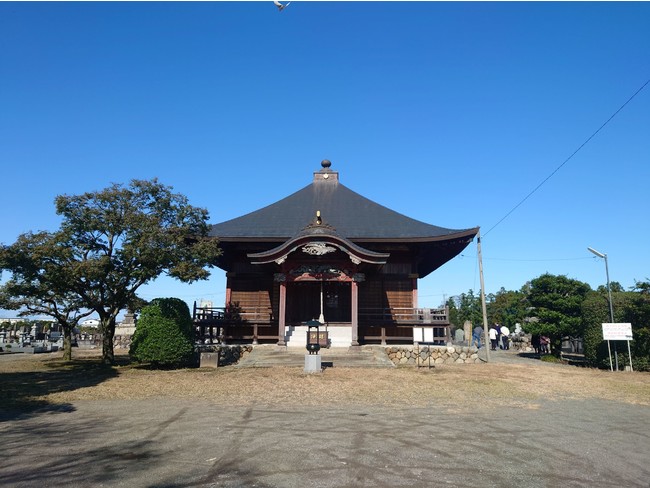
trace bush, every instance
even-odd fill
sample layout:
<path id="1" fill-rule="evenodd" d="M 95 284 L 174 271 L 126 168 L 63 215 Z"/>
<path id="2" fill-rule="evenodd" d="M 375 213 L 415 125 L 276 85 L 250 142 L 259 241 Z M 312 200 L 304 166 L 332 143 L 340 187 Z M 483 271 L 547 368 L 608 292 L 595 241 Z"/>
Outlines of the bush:
<path id="1" fill-rule="evenodd" d="M 189 365 L 194 360 L 193 325 L 189 310 L 185 302 L 176 298 L 157 298 L 142 309 L 133 338 L 129 353 L 132 358 L 138 362 L 150 363 L 155 366 L 176 367 Z"/>
<path id="2" fill-rule="evenodd" d="M 549 354 L 545 355 L 542 355 L 540 358 L 541 361 L 551 363 L 561 363 L 565 362 L 561 359 L 553 355 Z"/>

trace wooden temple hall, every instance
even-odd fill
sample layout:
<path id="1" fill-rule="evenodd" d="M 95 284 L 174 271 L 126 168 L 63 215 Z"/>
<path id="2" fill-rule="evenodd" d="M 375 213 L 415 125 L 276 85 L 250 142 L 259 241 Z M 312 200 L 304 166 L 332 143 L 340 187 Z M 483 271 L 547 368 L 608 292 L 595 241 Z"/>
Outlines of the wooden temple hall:
<path id="1" fill-rule="evenodd" d="M 325 159 L 309 185 L 279 201 L 248 214 L 213 226 L 210 234 L 218 239 L 223 252 L 218 266 L 226 271 L 227 284 L 224 308 L 194 306 L 194 323 L 203 341 L 230 343 L 276 343 L 280 346 L 306 346 L 306 322 L 316 320 L 322 323 L 321 345 L 338 347 L 377 343 L 408 343 L 413 341 L 413 327 L 432 327 L 437 342 L 444 343 L 450 338 L 447 309 L 424 309 L 418 307 L 418 279 L 426 276 L 459 254 L 477 234 L 478 228 L 460 230 L 443 228 L 412 219 L 361 196 L 339 182 L 339 173 L 331 169 L 331 163 Z"/>

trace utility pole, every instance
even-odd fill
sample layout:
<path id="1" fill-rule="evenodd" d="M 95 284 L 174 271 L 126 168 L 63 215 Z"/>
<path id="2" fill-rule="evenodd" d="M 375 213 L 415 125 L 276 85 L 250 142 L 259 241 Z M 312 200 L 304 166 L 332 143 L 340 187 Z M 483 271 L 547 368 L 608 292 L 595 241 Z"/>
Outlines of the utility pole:
<path id="1" fill-rule="evenodd" d="M 481 298 L 483 321 L 483 326 L 485 337 L 486 362 L 490 362 L 490 357 L 489 336 L 487 314 L 485 296 L 485 292 L 483 271 L 482 258 L 480 229 L 477 235 L 477 249 L 479 268 L 480 278 L 481 294 Z"/>

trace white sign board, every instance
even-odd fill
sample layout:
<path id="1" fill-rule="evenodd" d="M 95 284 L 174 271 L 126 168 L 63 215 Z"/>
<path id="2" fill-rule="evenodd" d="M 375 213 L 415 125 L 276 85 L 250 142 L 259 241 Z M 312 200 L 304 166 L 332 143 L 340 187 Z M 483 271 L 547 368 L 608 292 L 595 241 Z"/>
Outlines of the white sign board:
<path id="1" fill-rule="evenodd" d="M 413 327 L 413 339 L 414 343 L 434 343 L 434 335 L 432 327 L 424 327 L 426 328 L 418 327 Z"/>
<path id="2" fill-rule="evenodd" d="M 432 343 L 434 342 L 433 329 L 434 328 L 428 327 L 424 329 L 424 343 Z"/>
<path id="3" fill-rule="evenodd" d="M 603 336 L 603 340 L 627 340 L 625 341 L 633 340 L 632 328 L 631 323 L 602 323 Z"/>
<path id="4" fill-rule="evenodd" d="M 413 339 L 414 343 L 419 343 L 424 342 L 423 333 L 423 329 L 420 327 L 414 327 L 413 330 Z"/>

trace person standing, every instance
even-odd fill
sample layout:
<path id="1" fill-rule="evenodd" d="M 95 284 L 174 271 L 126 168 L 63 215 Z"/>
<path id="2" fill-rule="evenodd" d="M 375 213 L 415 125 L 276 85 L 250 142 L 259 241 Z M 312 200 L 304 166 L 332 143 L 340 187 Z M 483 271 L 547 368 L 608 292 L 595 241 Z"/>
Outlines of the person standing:
<path id="1" fill-rule="evenodd" d="M 550 340 L 548 336 L 544 335 L 543 334 L 540 338 L 540 354 L 549 354 L 550 350 L 549 346 L 550 344 Z"/>
<path id="2" fill-rule="evenodd" d="M 495 327 L 493 325 L 489 330 L 489 337 L 491 344 L 491 350 L 494 350 L 493 351 L 497 349 L 498 339 L 498 333 Z"/>
<path id="3" fill-rule="evenodd" d="M 540 339 L 540 335 L 536 334 L 533 334 L 531 340 L 531 345 L 533 348 L 535 352 L 535 354 L 540 354 L 541 343 Z"/>
<path id="4" fill-rule="evenodd" d="M 510 332 L 508 327 L 504 325 L 504 326 L 501 327 L 501 329 L 502 349 L 507 350 L 509 350 L 509 338 Z"/>

